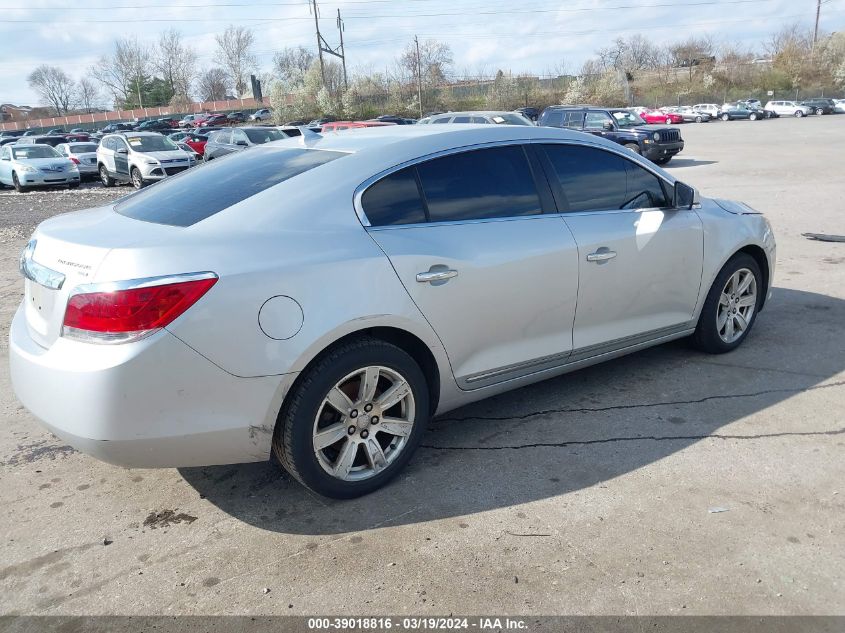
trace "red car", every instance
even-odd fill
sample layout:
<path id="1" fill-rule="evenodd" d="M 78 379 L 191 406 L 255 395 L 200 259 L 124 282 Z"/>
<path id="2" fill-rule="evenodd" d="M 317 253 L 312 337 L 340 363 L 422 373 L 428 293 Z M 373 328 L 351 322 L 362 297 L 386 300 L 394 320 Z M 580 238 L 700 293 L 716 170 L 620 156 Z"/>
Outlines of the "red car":
<path id="1" fill-rule="evenodd" d="M 643 109 L 636 112 L 647 124 L 676 124 L 683 123 L 684 121 L 682 116 L 675 113 L 667 113 L 656 110 L 647 110 Z"/>
<path id="2" fill-rule="evenodd" d="M 201 156 L 203 156 L 206 143 L 208 139 L 207 135 L 192 133 L 182 139 L 181 141 L 190 147 Z"/>
<path id="3" fill-rule="evenodd" d="M 224 125 L 228 124 L 230 121 L 226 114 L 215 113 L 208 116 L 202 121 L 201 125 L 205 126 Z"/>

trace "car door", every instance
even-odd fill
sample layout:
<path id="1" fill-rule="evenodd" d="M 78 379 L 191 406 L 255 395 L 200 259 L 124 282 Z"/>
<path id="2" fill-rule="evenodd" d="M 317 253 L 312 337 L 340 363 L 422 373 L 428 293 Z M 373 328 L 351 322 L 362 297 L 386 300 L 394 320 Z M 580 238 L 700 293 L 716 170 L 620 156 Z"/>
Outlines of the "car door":
<path id="1" fill-rule="evenodd" d="M 613 119 L 607 112 L 587 112 L 584 118 L 584 131 L 594 135 L 603 137 L 614 131 L 613 127 L 609 130 L 604 127 L 608 123 L 613 126 Z"/>
<path id="2" fill-rule="evenodd" d="M 472 389 L 558 365 L 571 353 L 571 332 L 577 292 L 577 251 L 574 239 L 559 215 L 542 213 L 555 210 L 539 164 L 532 166 L 522 145 L 514 144 L 456 152 L 396 171 L 373 184 L 355 199 L 370 234 L 384 251 L 406 289 L 443 343 L 460 388 Z"/>
<path id="3" fill-rule="evenodd" d="M 695 210 L 671 208 L 672 190 L 660 176 L 612 150 L 584 145 L 543 143 L 542 148 L 546 168 L 565 221 L 575 238 L 579 253 L 579 289 L 573 335 L 574 354 L 591 355 L 606 347 L 623 347 L 640 339 L 652 339 L 688 328 L 693 317 L 702 277 L 703 255 L 703 227 Z"/>
<path id="4" fill-rule="evenodd" d="M 10 185 L 12 184 L 11 169 L 11 149 L 8 143 L 0 149 L 0 180 L 3 184 Z"/>
<path id="5" fill-rule="evenodd" d="M 113 155 L 114 159 L 114 173 L 120 178 L 125 179 L 129 179 L 129 148 L 126 142 L 121 137 L 113 137 L 112 142 L 114 151 Z"/>

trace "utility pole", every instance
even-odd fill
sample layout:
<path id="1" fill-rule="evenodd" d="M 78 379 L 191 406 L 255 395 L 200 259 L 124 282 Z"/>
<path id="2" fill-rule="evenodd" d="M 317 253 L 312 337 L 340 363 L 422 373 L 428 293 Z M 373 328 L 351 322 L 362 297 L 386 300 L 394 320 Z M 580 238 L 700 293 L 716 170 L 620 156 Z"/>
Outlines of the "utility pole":
<path id="1" fill-rule="evenodd" d="M 326 81 L 324 57 L 324 53 L 340 58 L 342 62 L 343 70 L 344 88 L 348 90 L 348 84 L 345 54 L 343 40 L 344 23 L 341 17 L 340 11 L 338 8 L 337 19 L 337 25 L 340 32 L 340 46 L 336 48 L 330 46 L 320 32 L 318 12 L 317 0 L 309 0 L 309 8 L 313 3 L 313 9 L 315 17 L 315 24 L 317 39 L 322 81 L 323 88 L 326 86 Z"/>
<path id="2" fill-rule="evenodd" d="M 337 10 L 337 25 L 340 36 L 340 56 L 342 61 L 344 84 L 344 88 L 348 91 L 348 83 L 347 72 L 343 39 L 343 32 L 345 29 L 344 23 L 341 16 L 339 7 Z"/>
<path id="3" fill-rule="evenodd" d="M 817 43 L 819 27 L 820 15 L 822 0 L 817 0 L 817 8 L 816 12 L 814 33 L 813 40 L 813 52 Z"/>
<path id="4" fill-rule="evenodd" d="M 321 73 L 323 87 L 325 87 L 326 82 L 325 77 L 325 72 L 323 54 L 323 45 L 322 47 L 323 39 L 320 31 L 318 13 L 317 0 L 309 0 L 309 8 L 311 8 L 311 4 L 313 4 L 313 9 L 318 47 L 318 51 Z"/>
<path id="5" fill-rule="evenodd" d="M 422 118 L 423 114 L 422 99 L 422 89 L 421 66 L 421 60 L 419 44 L 417 34 L 414 39 L 416 48 L 417 73 L 418 95 L 418 101 L 420 117 Z"/>

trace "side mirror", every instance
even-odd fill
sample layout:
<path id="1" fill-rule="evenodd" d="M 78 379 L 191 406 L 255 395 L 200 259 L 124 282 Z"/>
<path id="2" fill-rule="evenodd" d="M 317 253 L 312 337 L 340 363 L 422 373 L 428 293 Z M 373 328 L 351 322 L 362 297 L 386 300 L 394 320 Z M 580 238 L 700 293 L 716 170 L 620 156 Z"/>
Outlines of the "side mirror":
<path id="1" fill-rule="evenodd" d="M 248 145 L 247 141 L 241 140 L 235 142 L 235 144 L 239 146 L 244 146 L 244 147 L 248 146 Z"/>
<path id="2" fill-rule="evenodd" d="M 680 209 L 691 209 L 698 200 L 698 196 L 696 190 L 692 187 L 680 181 L 676 181 L 674 188 L 674 207 Z"/>
<path id="3" fill-rule="evenodd" d="M 125 148 L 121 148 L 117 149 L 115 153 L 118 154 L 128 154 L 128 149 L 124 147 Z"/>
<path id="4" fill-rule="evenodd" d="M 602 126 L 602 128 L 606 131 L 612 131 L 614 130 L 614 126 L 613 122 L 609 121 L 605 121 Z"/>

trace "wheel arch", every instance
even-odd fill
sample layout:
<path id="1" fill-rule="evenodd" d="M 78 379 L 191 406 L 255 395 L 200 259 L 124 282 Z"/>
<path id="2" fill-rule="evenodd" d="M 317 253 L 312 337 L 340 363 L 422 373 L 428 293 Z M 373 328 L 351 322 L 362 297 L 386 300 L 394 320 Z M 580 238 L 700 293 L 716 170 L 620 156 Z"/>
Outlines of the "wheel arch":
<path id="1" fill-rule="evenodd" d="M 300 371 L 296 379 L 291 385 L 284 397 L 280 410 L 282 410 L 295 390 L 301 378 L 324 356 L 340 346 L 361 338 L 375 338 L 393 344 L 409 354 L 420 367 L 425 375 L 429 394 L 430 407 L 430 414 L 434 415 L 438 408 L 441 394 L 441 379 L 439 367 L 434 354 L 427 344 L 416 335 L 408 331 L 397 327 L 380 325 L 361 329 L 350 332 L 331 342 L 314 355 Z"/>
<path id="2" fill-rule="evenodd" d="M 762 294 L 762 300 L 759 309 L 761 312 L 766 302 L 770 286 L 770 270 L 768 258 L 764 250 L 759 246 L 753 244 L 749 244 L 739 249 L 734 255 L 738 253 L 744 253 L 750 255 L 756 262 L 760 269 L 763 279 L 764 290 Z"/>

